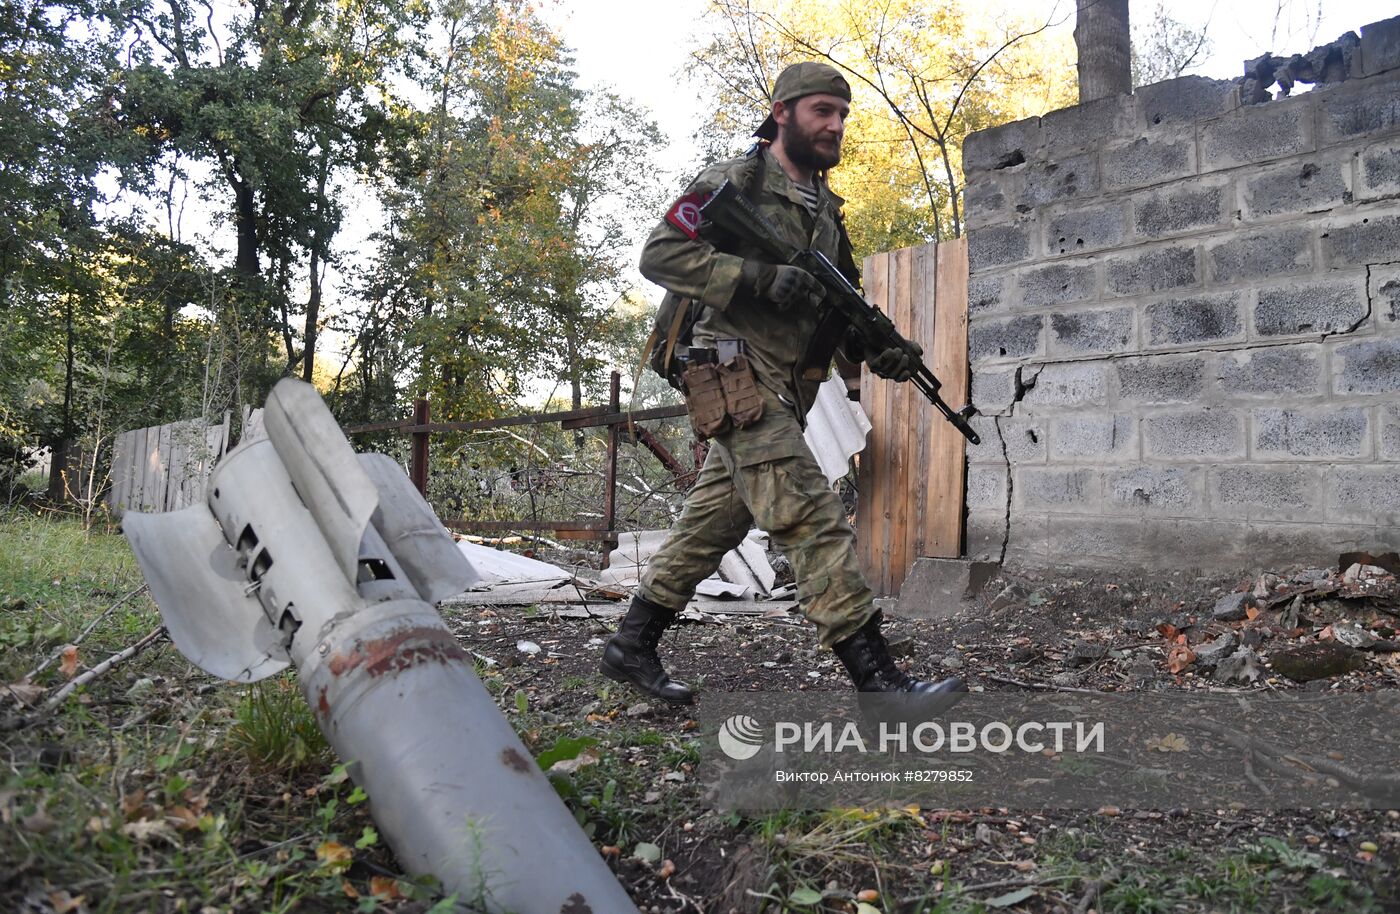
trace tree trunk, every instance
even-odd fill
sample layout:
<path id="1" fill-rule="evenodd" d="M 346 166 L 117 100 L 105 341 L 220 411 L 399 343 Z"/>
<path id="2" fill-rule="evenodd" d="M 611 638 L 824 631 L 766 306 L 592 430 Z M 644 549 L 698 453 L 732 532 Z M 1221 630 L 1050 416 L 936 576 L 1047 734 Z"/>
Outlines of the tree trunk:
<path id="1" fill-rule="evenodd" d="M 1077 16 L 1074 37 L 1078 52 L 1079 101 L 1083 104 L 1100 98 L 1131 92 L 1132 88 L 1128 0 L 1077 0 Z"/>
<path id="2" fill-rule="evenodd" d="M 64 502 L 66 493 L 65 476 L 69 467 L 74 435 L 73 422 L 73 412 L 75 357 L 74 294 L 71 290 L 66 294 L 65 315 L 65 340 L 66 344 L 64 397 L 62 411 L 62 426 L 59 436 L 53 443 L 51 450 L 50 472 L 47 493 L 49 500 L 54 503 Z"/>
<path id="3" fill-rule="evenodd" d="M 313 229 L 309 273 L 310 291 L 306 310 L 303 351 L 303 380 L 313 384 L 318 322 L 322 295 L 322 275 L 321 263 L 329 232 L 326 225 L 327 211 L 326 187 L 328 178 L 330 155 L 328 144 L 323 149 L 319 164 L 316 202 L 317 216 Z"/>

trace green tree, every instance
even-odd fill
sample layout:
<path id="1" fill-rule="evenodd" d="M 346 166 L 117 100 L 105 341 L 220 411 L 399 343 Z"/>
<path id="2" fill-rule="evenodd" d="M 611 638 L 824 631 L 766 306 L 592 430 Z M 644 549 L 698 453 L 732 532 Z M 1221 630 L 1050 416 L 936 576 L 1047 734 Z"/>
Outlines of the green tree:
<path id="1" fill-rule="evenodd" d="M 852 85 L 854 100 L 842 166 L 832 174 L 833 189 L 847 198 L 848 223 L 858 251 L 883 250 L 961 234 L 961 140 L 969 132 L 1073 103 L 1073 50 L 1052 19 L 995 22 L 953 0 L 930 3 L 900 0 L 874 5 L 849 4 L 835 0 L 712 0 L 708 15 L 714 33 L 692 53 L 691 75 L 714 92 L 718 102 L 714 119 L 702 129 L 702 147 L 709 156 L 740 149 L 769 106 L 768 91 L 782 66 L 802 59 L 824 60 L 844 71 Z"/>

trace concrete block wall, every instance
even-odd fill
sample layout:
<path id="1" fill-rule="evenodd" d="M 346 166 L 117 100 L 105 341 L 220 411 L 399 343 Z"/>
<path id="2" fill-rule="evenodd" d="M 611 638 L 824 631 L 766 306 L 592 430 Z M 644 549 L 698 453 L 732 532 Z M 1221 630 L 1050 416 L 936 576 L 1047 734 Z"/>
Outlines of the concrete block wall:
<path id="1" fill-rule="evenodd" d="M 1340 549 L 1400 548 L 1400 22 L 1399 18 L 1366 27 L 1347 49 L 1345 79 L 1287 98 L 1241 105 L 1240 82 L 1187 77 L 970 135 L 964 145 L 969 256 L 969 354 L 983 446 L 969 449 L 967 549 L 970 557 L 1028 567 L 1238 568 L 1333 560 Z"/>

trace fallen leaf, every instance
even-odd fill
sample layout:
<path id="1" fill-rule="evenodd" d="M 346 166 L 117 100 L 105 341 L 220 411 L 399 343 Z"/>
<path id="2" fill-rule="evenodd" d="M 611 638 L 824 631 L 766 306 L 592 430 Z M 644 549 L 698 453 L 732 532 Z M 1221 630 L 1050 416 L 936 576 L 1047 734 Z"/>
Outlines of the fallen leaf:
<path id="1" fill-rule="evenodd" d="M 1013 864 L 1013 868 L 1019 872 L 1031 872 L 1037 867 L 1034 861 L 1026 860 L 1028 861 L 1018 861 Z"/>
<path id="2" fill-rule="evenodd" d="M 601 758 L 595 749 L 587 748 L 572 758 L 561 759 L 553 763 L 548 769 L 549 773 L 572 773 L 584 767 L 598 763 Z"/>
<path id="3" fill-rule="evenodd" d="M 1150 750 L 1164 752 L 1182 752 L 1187 750 L 1188 746 L 1186 739 L 1179 734 L 1172 732 L 1161 737 L 1147 740 L 1146 747 Z"/>
<path id="4" fill-rule="evenodd" d="M 370 880 L 370 891 L 373 896 L 383 899 L 391 900 L 403 897 L 395 878 L 386 876 L 373 876 Z"/>
<path id="5" fill-rule="evenodd" d="M 27 705 L 32 705 L 47 691 L 44 687 L 36 685 L 27 679 L 8 684 L 4 688 L 21 703 Z"/>
<path id="6" fill-rule="evenodd" d="M 1176 646 L 1172 647 L 1168 654 L 1167 665 L 1169 672 L 1176 674 L 1182 672 L 1196 661 L 1196 653 L 1183 643 Z"/>
<path id="7" fill-rule="evenodd" d="M 122 834 L 140 843 L 154 840 L 158 838 L 172 844 L 177 843 L 174 832 L 163 818 L 153 819 L 142 818 L 135 821 L 126 823 L 121 829 Z"/>
<path id="8" fill-rule="evenodd" d="M 1157 626 L 1157 631 L 1162 635 L 1169 640 L 1175 640 L 1179 634 L 1179 630 L 1173 625 L 1169 623 L 1162 623 Z"/>
<path id="9" fill-rule="evenodd" d="M 333 840 L 328 840 L 320 844 L 316 850 L 316 857 L 324 871 L 334 873 L 342 872 L 352 864 L 353 851 L 345 845 Z"/>
<path id="10" fill-rule="evenodd" d="M 360 898 L 360 894 L 348 880 L 342 880 L 341 888 L 344 895 L 349 898 L 354 899 Z"/>
<path id="11" fill-rule="evenodd" d="M 1248 605 L 1245 610 L 1247 619 L 1251 621 L 1259 617 L 1262 611 L 1257 605 Z"/>
<path id="12" fill-rule="evenodd" d="M 183 805 L 167 809 L 165 815 L 166 821 L 182 831 L 194 830 L 199 828 L 199 816 L 188 807 Z"/>
<path id="13" fill-rule="evenodd" d="M 656 845 L 649 842 L 639 842 L 634 848 L 632 856 L 645 862 L 650 863 L 655 863 L 661 859 L 661 849 Z"/>
<path id="14" fill-rule="evenodd" d="M 81 908 L 85 901 L 85 895 L 72 896 L 65 890 L 60 890 L 49 893 L 49 901 L 53 908 L 53 914 L 68 914 Z"/>
<path id="15" fill-rule="evenodd" d="M 59 669 L 66 679 L 72 679 L 77 672 L 78 662 L 78 649 L 76 645 L 69 644 L 64 647 L 62 651 L 62 658 Z"/>

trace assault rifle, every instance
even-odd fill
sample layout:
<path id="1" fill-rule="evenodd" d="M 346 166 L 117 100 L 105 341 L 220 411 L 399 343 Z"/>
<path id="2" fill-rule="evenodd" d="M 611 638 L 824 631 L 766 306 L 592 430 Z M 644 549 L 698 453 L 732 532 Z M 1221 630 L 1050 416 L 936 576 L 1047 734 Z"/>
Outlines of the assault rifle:
<path id="1" fill-rule="evenodd" d="M 966 420 L 978 413 L 971 403 L 955 411 L 938 394 L 941 384 L 910 344 L 898 332 L 890 319 L 875 306 L 866 301 L 861 294 L 825 255 L 815 250 L 797 248 L 786 243 L 753 203 L 732 182 L 726 181 L 701 205 L 701 215 L 709 221 L 757 247 L 776 262 L 800 267 L 819 280 L 828 292 L 822 305 L 838 310 L 870 349 L 903 348 L 918 362 L 918 368 L 911 379 L 917 388 L 969 442 L 980 445 L 980 438 Z"/>

